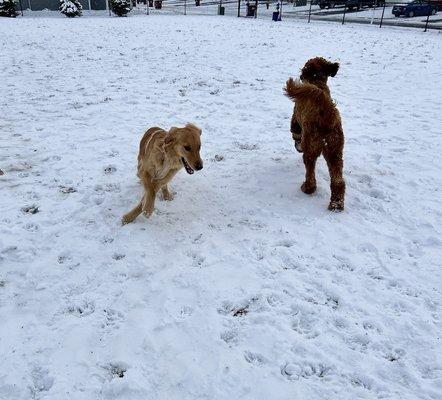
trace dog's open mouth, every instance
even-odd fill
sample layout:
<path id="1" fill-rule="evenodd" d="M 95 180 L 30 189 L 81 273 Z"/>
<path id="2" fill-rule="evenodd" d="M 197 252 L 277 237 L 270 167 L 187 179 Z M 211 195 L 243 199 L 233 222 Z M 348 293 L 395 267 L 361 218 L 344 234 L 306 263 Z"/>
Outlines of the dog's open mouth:
<path id="1" fill-rule="evenodd" d="M 183 157 L 181 159 L 183 164 L 185 168 L 187 173 L 189 174 L 193 174 L 194 172 L 194 171 L 186 161 Z"/>

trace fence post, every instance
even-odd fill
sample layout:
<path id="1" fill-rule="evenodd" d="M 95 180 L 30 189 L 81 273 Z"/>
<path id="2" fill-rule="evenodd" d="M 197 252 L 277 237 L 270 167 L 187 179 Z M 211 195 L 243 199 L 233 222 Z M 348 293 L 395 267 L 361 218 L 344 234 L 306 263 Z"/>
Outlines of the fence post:
<path id="1" fill-rule="evenodd" d="M 22 0 L 19 0 L 21 15 L 22 17 L 23 15 Z"/>
<path id="2" fill-rule="evenodd" d="M 187 15 L 187 0 L 184 0 L 184 15 Z"/>
<path id="3" fill-rule="evenodd" d="M 111 16 L 111 13 L 110 0 L 107 0 L 108 7 L 109 11 L 109 16 Z"/>
<path id="4" fill-rule="evenodd" d="M 383 21 L 385 10 L 386 4 L 386 0 L 384 0 L 383 8 L 381 18 L 380 25 L 380 29 L 382 26 Z"/>
<path id="5" fill-rule="evenodd" d="M 348 6 L 344 5 L 344 11 L 342 21 L 342 25 L 344 25 L 345 21 L 345 19 L 347 7 Z"/>
<path id="6" fill-rule="evenodd" d="M 429 21 L 429 19 L 431 12 L 431 8 L 429 8 L 429 10 L 426 21 L 425 26 L 424 32 L 428 31 L 427 30 L 428 25 Z M 431 4 L 432 3 L 428 3 L 429 7 Z"/>
<path id="7" fill-rule="evenodd" d="M 258 4 L 258 0 L 255 0 L 255 15 L 254 17 L 256 20 L 257 16 Z"/>
<path id="8" fill-rule="evenodd" d="M 240 17 L 240 1 L 242 0 L 238 0 L 238 11 L 237 9 L 238 13 L 237 11 L 237 17 Z"/>
<path id="9" fill-rule="evenodd" d="M 313 0 L 310 0 L 310 4 L 308 18 L 308 23 L 310 23 L 311 15 L 312 1 Z"/>

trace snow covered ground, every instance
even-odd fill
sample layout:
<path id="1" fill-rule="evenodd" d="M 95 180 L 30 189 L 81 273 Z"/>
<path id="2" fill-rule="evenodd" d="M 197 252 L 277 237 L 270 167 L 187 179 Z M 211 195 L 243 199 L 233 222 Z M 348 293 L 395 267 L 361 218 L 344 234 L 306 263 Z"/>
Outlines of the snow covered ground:
<path id="1" fill-rule="evenodd" d="M 38 18 L 2 19 L 0 25 L 0 168 L 4 174 L 0 176 L 0 400 L 54 399 L 192 400 L 201 399 L 395 399 L 442 399 L 441 292 L 442 205 L 441 151 L 442 101 L 441 94 L 442 36 L 434 32 L 321 23 L 237 19 L 226 17 L 140 15 L 127 18 Z M 294 151 L 288 127 L 293 104 L 281 94 L 287 76 L 297 76 L 306 59 L 319 55 L 341 62 L 341 70 L 329 85 L 342 115 L 346 137 L 345 176 L 347 183 L 346 211 L 341 214 L 328 213 L 329 183 L 324 160 L 318 162 L 318 193 L 308 197 L 300 191 L 304 171 L 300 155 Z M 204 170 L 191 176 L 181 172 L 170 185 L 176 194 L 173 202 L 158 201 L 154 216 L 122 227 L 119 218 L 139 200 L 142 191 L 135 175 L 137 147 L 144 130 L 153 125 L 168 127 L 192 121 L 203 129 Z"/>

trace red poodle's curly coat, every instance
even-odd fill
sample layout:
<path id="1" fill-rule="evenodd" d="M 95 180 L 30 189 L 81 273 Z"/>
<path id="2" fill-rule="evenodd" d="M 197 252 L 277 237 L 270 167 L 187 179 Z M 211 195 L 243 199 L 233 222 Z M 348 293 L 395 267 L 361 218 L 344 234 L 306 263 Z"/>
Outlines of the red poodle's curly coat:
<path id="1" fill-rule="evenodd" d="M 307 194 L 312 194 L 316 189 L 315 168 L 316 160 L 322 153 L 327 163 L 331 180 L 331 197 L 328 209 L 332 211 L 342 211 L 344 207 L 345 185 L 343 177 L 343 158 L 344 136 L 339 112 L 331 98 L 327 82 L 329 76 L 335 76 L 339 68 L 339 64 L 329 62 L 323 58 L 319 57 L 309 60 L 305 65 L 300 76 L 301 82 L 289 78 L 284 89 L 287 96 L 296 102 L 291 123 L 291 131 L 296 143 L 295 145 L 298 151 L 303 152 L 303 159 L 306 171 L 306 178 L 300 189 Z"/>

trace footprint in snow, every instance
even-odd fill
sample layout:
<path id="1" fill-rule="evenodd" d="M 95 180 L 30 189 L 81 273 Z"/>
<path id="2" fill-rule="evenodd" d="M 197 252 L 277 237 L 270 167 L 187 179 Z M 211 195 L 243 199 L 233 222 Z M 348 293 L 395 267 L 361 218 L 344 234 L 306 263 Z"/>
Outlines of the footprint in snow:
<path id="1" fill-rule="evenodd" d="M 105 244 L 112 243 L 114 240 L 114 238 L 110 236 L 104 236 L 101 240 L 102 243 Z"/>
<path id="2" fill-rule="evenodd" d="M 68 313 L 77 317 L 85 317 L 92 314 L 95 310 L 95 306 L 93 302 L 86 301 L 78 305 L 72 305 L 67 308 L 67 313 Z"/>
<path id="3" fill-rule="evenodd" d="M 102 367 L 107 371 L 108 371 L 108 377 L 110 380 L 116 378 L 123 378 L 129 367 L 126 363 L 122 362 L 112 362 Z"/>
<path id="4" fill-rule="evenodd" d="M 31 206 L 26 206 L 21 208 L 21 211 L 26 214 L 35 214 L 39 212 L 39 207 L 36 205 L 29 205 Z"/>
<path id="5" fill-rule="evenodd" d="M 232 330 L 227 330 L 221 333 L 220 336 L 220 337 L 225 343 L 230 344 L 234 344 L 238 342 L 238 332 L 234 329 L 230 329 Z"/>
<path id="6" fill-rule="evenodd" d="M 77 191 L 74 187 L 66 186 L 59 186 L 59 191 L 64 194 L 68 194 L 77 192 Z"/>
<path id="7" fill-rule="evenodd" d="M 25 225 L 25 230 L 26 230 L 30 232 L 35 232 L 39 231 L 39 225 L 31 223 Z"/>
<path id="8" fill-rule="evenodd" d="M 204 267 L 205 259 L 205 257 L 193 252 L 189 252 L 187 256 L 192 258 L 192 265 L 199 268 Z"/>
<path id="9" fill-rule="evenodd" d="M 322 364 L 309 364 L 301 365 L 297 364 L 287 363 L 281 367 L 281 374 L 286 377 L 290 380 L 298 380 L 301 378 L 307 379 L 312 378 L 317 378 L 321 379 L 324 378 L 331 373 L 332 369 Z"/>
<path id="10" fill-rule="evenodd" d="M 40 398 L 42 392 L 48 392 L 52 387 L 54 383 L 54 378 L 49 375 L 49 370 L 42 368 L 38 366 L 33 369 L 31 373 L 32 385 L 29 387 L 32 394 L 32 398 Z"/>
<path id="11" fill-rule="evenodd" d="M 243 143 L 235 142 L 235 146 L 242 150 L 254 151 L 255 150 L 259 149 L 259 148 L 258 144 L 250 143 Z"/>
<path id="12" fill-rule="evenodd" d="M 114 260 L 118 261 L 126 257 L 126 255 L 122 253 L 114 253 L 112 257 Z"/>
<path id="13" fill-rule="evenodd" d="M 108 166 L 104 168 L 104 173 L 109 175 L 110 174 L 114 174 L 112 173 L 116 172 L 117 168 L 115 166 L 111 165 Z"/>
<path id="14" fill-rule="evenodd" d="M 245 351 L 244 353 L 244 357 L 247 362 L 254 365 L 260 366 L 267 362 L 267 361 L 265 358 L 265 357 L 258 353 L 254 353 L 249 351 Z"/>

